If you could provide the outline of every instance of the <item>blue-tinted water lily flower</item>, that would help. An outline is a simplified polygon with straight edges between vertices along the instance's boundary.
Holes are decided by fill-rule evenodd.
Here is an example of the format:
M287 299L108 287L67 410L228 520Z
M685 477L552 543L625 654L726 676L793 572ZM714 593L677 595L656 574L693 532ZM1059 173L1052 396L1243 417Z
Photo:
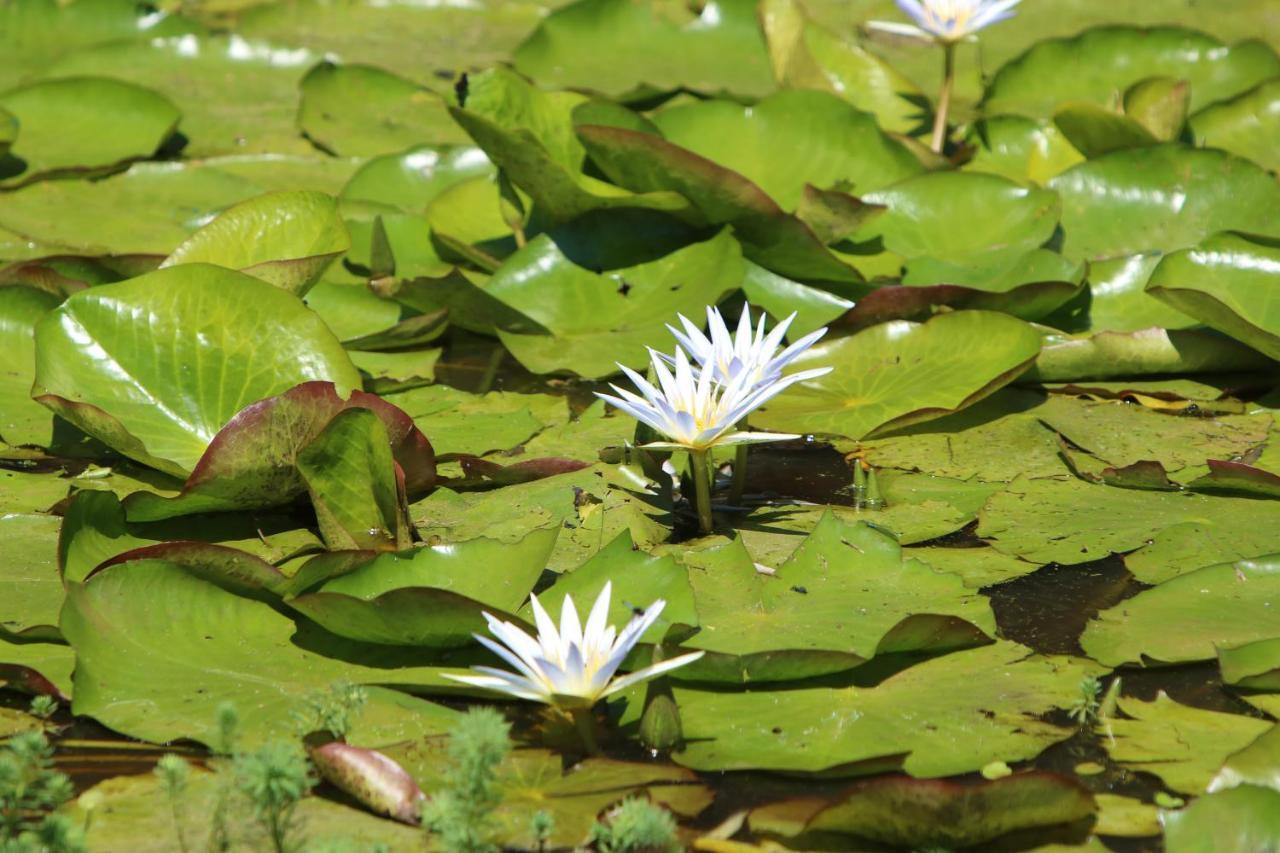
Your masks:
M968 38L981 29L1013 16L1013 10L1022 0L895 0L900 9L915 21L915 25L877 21L868 23L869 27L891 33L943 43L953 43Z
M570 596L565 596L558 628L533 594L530 598L538 633L536 639L517 626L485 613L489 629L499 642L477 634L476 639L517 670L512 672L485 666L471 667L479 675L447 675L453 680L527 700L544 703L572 713L589 710L597 701L633 685L683 666L701 658L704 652L688 653L615 678L616 672L645 632L654 624L666 605L661 598L630 620L620 633L607 622L611 596L611 581L601 590L584 625Z
M753 330L749 304L741 313L736 334L731 334L719 310L714 307L707 307L707 324L709 335L703 333L699 327L683 315L677 315L684 331L668 326L678 343L699 366L713 365L717 380L727 383L745 373L750 385L757 387L781 380L784 369L818 341L828 330L824 327L806 335L780 351L786 333L797 316L794 312L765 334L765 312L761 313ZM791 382L815 378L830 372L832 368L826 367L802 372L788 377Z

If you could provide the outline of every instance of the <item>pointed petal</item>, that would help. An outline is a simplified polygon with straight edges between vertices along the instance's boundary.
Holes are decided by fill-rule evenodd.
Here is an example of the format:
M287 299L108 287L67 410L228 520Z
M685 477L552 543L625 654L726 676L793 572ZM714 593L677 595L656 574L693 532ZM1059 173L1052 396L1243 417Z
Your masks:
M705 652L699 651L667 660L649 667L633 672L612 682L606 690L601 694L601 698L611 695L632 685L684 666L697 660L704 656Z

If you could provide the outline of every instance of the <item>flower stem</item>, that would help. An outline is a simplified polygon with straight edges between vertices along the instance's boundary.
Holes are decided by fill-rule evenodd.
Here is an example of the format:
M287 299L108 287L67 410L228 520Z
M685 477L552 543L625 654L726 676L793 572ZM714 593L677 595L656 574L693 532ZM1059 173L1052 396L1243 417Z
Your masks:
M600 755L600 750L596 736L591 708L575 709L570 712L587 754L591 756Z
M945 144L948 117L955 80L955 43L945 43L944 48L944 70L943 81L935 116L931 140L931 149L937 153L941 153Z
M735 450L735 457L728 501L731 506L740 506L745 492L748 458L748 444L738 444ZM749 428L745 419L744 419L737 424L738 431L744 431Z
M695 488L696 504L699 520L700 531L704 535L709 535L713 529L713 521L711 499L711 475L708 463L708 455L706 450L690 450L691 465Z

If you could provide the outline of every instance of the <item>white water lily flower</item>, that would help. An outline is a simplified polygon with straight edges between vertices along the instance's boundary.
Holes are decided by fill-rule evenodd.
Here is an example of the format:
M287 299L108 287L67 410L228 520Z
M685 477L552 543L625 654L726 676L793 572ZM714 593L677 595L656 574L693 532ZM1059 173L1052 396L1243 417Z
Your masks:
M562 606L559 630L533 594L530 598L538 633L536 639L515 625L484 612L490 631L501 643L477 634L476 639L519 671L515 673L484 666L471 667L481 675L446 675L453 680L528 700L542 702L569 711L589 710L597 701L630 686L695 661L704 655L701 651L679 656L614 679L614 674L644 633L653 625L666 605L660 598L640 614L633 617L620 634L606 622L611 600L611 582L605 583L583 627L571 597L566 595Z
M1013 16L1013 10L1022 0L895 0L900 9L914 20L917 26L892 22L873 21L868 23L869 27L886 32L945 43L953 43L970 37L979 30Z
M828 330L824 327L801 338L780 352L780 347L788 329L798 314L794 312L765 335L765 313L761 311L758 323L753 332L749 305L743 308L736 334L731 334L718 309L713 307L706 308L709 337L694 323L682 315L677 315L685 331L667 326L682 347L699 366L713 364L718 381L727 383L745 372L750 384L755 387L780 380L783 369L816 343ZM793 381L815 378L830 372L832 368L824 367L797 374Z
M678 347L673 360L674 372L668 367L665 356L650 350L652 368L660 387L656 387L632 369L618 365L641 393L637 394L615 385L611 386L618 396L597 392L596 396L667 436L671 441L647 443L645 448L704 451L713 446L789 440L800 437L792 434L734 431L739 422L790 385L809 377L812 372L794 374L755 385L749 372L742 371L726 381L720 381L715 363L706 363L695 373L684 350Z

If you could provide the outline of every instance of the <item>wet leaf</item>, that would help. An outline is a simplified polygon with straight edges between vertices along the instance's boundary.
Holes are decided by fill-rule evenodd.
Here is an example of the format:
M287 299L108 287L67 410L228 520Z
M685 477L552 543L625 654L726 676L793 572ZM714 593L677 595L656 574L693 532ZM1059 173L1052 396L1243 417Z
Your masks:
M548 395L499 392L473 394L443 385L433 385L386 395L385 400L406 412L423 432L431 437L432 444L440 454L481 455L497 451L510 451L524 444L548 426L562 422L568 416L565 399Z
M101 77L74 77L67 79L30 83L0 94L0 107L18 120L19 134L7 153L0 158L0 181L12 184L69 172L101 173L124 166L130 160L150 157L173 132L181 115L172 102L151 89Z
M207 263L240 270L300 296L313 286L331 262L350 247L350 240L333 198L321 193L301 191L285 191L259 196L229 208L178 246L163 263L162 267L193 263Z
M1089 297L1087 328L1096 331L1134 332L1157 327L1168 329L1182 329L1197 325L1195 320L1144 290L1153 273L1164 257L1156 252L1090 262L1088 271Z
M858 438L928 420L965 408L1002 387L1025 369L1040 351L1039 335L1029 326L1007 315L978 311L961 311L937 316L926 323L895 321L868 328L850 337L824 341L807 352L795 365L835 365L834 373L801 384L774 400L752 423L781 431L824 433ZM943 355L963 345L967 357L963 361Z
M1246 746L1272 726L1269 722L1253 717L1205 710L1177 703L1161 692L1153 702L1147 702L1132 698L1121 698L1119 707L1128 719L1114 718L1106 723L1114 739L1104 738L1103 742L1113 761L1131 770L1155 774L1170 789L1181 793L1198 794L1203 791L1226 758Z
M471 146L415 146L396 154L388 154L370 159L353 174L341 193L342 199L357 199L393 205L406 212L421 211L446 189L473 178L492 174L493 168L481 150Z
M1280 792L1252 785L1243 786L1200 798L1184 809L1162 812L1161 819L1165 829L1165 846L1168 853L1240 853L1269 849L1280 832Z
M242 409L216 434L188 476L179 495L169 498L141 492L127 498L126 508L131 521L152 521L196 513L261 508L288 504L307 490L307 484L298 469L298 457L341 412L352 409L371 409L384 425L394 459L404 474L404 489L418 494L435 483L436 469L432 445L405 412L375 395L356 390L344 400L332 382L304 382L279 395L264 399Z
M0 606L0 633L29 640L60 639L56 626L63 597L62 583L57 570L57 538L61 520L54 516L29 514L0 514L0 540L5 542L7 556L0 568L0 581L7 591Z
M1229 46L1207 34L1176 27L1141 28L1132 26L1108 26L1091 28L1073 37L1042 41L998 71L987 90L984 106L989 113L1012 112L1044 117L1065 100L1086 100L1102 106L1134 84L1151 77L1170 77L1189 81L1194 106L1212 103L1239 93L1280 72L1280 59L1272 48L1257 39Z
M422 684L440 681L434 668L407 666L391 652L361 652L358 664L347 661L341 647L313 628L299 634L294 623L265 603L236 596L163 560L146 560L117 564L70 588L61 628L77 654L73 712L92 717L123 734L158 742L186 738L216 744L215 708L223 702L234 702L241 710L241 746L248 749L275 735L291 735L306 697L338 680L369 684ZM447 730L458 713L390 689L369 687L369 702L348 738L354 745L377 746Z
M1239 645L1223 643L1216 650L1224 683L1246 688L1269 690L1280 688L1280 636Z
M1049 334L1035 365L1026 373L1026 378L1046 382L1076 381L1176 374L1205 374L1249 371L1263 369L1272 362L1255 350L1217 332L1198 329L1172 330L1156 327L1150 327L1128 332L1099 332L1095 334L1073 335Z
M983 119L975 123L965 141L976 148L967 169L994 174L1019 182L1029 181L1041 185L1085 159L1064 137L1053 123L1015 115L1000 115Z
M1280 302L1274 296L1280 288L1280 241L1221 233L1206 240L1196 247L1166 256L1153 273L1145 291L1170 305L1274 358L1280 358Z
M1219 151L1192 149L1172 143L1143 149L1117 151L1079 165L1049 182L1062 199L1063 254L1071 258L1097 259L1157 250L1170 251L1192 247L1213 233L1230 229L1260 234L1275 234L1278 228L1270 214L1280 203L1280 182L1255 164Z
M1280 618L1272 606L1280 588L1280 557L1266 557L1211 566L1180 575L1100 613L1088 626L1080 641L1084 651L1099 662L1112 666L1143 663L1166 664L1215 659L1220 650L1280 636Z
M1020 480L994 495L982 510L977 533L1000 551L1039 563L1077 564L1094 561L1115 553L1127 553L1125 564L1140 581L1156 584L1189 571L1228 560L1251 558L1274 551L1274 540L1265 532L1280 520L1280 507L1273 502L1182 493L1156 492L1092 485L1079 481ZM1071 527L1062 526L1062 518L1073 518Z
M728 92L743 96L763 96L775 88L754 5L750 0L714 0L695 12L654 2L639 3L628 0L579 0L551 12L513 54L515 68L543 85L589 90L615 97L683 89L712 95Z
M312 68L300 82L299 130L323 149L341 156L369 157L399 151L416 145L465 144L467 136L451 121L443 98L434 92L382 68L365 65L340 65L327 61Z
M810 772L827 771L851 776L895 767L919 777L935 777L976 770L994 760L1013 761L1033 756L1072 732L1041 721L1038 716L1055 707L1067 707L1078 694L1081 677L1098 671L1085 661L1029 655L1026 648L1009 643L998 643L935 658L895 674L873 687L793 687L787 690L730 692L675 688L687 746L673 757L681 764L703 771L754 768ZM902 708L912 708L913 726L902 726ZM638 715L640 709L628 704L628 715ZM841 708L856 708L858 714L844 714Z
M31 387L34 376L34 329L38 320L60 303L59 297L34 288L18 286L0 286L0 439L12 445L29 444L47 446L52 437L52 415L48 410L31 399Z
M1247 158L1272 171L1280 169L1280 156L1272 142L1280 132L1280 79L1273 79L1231 99L1209 105L1190 118L1191 131L1198 145L1226 150Z

